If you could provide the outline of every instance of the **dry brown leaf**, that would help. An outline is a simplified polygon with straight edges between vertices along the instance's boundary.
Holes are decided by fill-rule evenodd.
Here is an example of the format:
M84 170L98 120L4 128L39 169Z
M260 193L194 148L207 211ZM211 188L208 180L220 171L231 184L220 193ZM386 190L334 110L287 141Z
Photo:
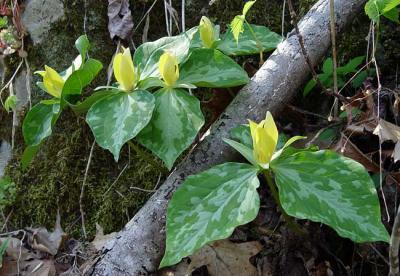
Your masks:
M352 159L358 162L364 166L366 170L371 171L369 172L379 173L380 171L379 165L374 162L369 158L362 152L358 148L356 145L351 142L349 138L342 133L340 140L337 143L332 149L339 153L343 154L343 155Z
M397 162L400 158L400 127L396 125L386 121L380 118L378 126L375 129L373 133L374 134L380 137L381 141L392 141L396 144L391 156L394 160L394 162Z
M119 38L125 40L129 40L132 34L133 26L134 26L130 9L129 8L129 0L109 0L108 9L108 16L109 20L108 27L111 39Z
M189 274L199 267L206 266L210 276L229 276L233 275L238 276L252 276L258 275L256 267L250 263L250 258L260 252L263 247L258 241L241 243L234 243L228 240L221 240L205 246L200 251L189 257L191 260L190 264L184 261L177 265L173 270L174 271L165 272L164 275L171 275L170 272L173 275L185 275Z
M22 273L22 275L31 276L55 276L56 274L56 270L53 259L49 259L47 260L33 260L29 262L26 262L23 264L25 273Z
M42 227L40 228L28 228L29 232L34 233L29 237L29 241L32 248L40 251L48 253L52 255L56 255L61 245L68 235L62 230L60 222L60 216L58 213L57 215L55 227L53 232L48 232L48 230Z
M378 126L375 129L373 133L374 134L380 137L382 141L386 141L390 140L394 142L396 142L400 140L400 127L396 125L386 121L380 118Z
M98 224L96 222L96 235L94 239L91 243L97 251L100 251L107 242L115 237L117 233L115 232L105 235L104 234L103 228Z

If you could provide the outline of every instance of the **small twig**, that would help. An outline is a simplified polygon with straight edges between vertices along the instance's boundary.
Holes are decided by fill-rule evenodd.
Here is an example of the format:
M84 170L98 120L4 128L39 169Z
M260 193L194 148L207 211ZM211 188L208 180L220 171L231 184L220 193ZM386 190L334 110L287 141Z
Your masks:
M105 193L104 191L103 197L105 197L105 196L118 181L119 179L125 171L129 166L129 162L128 162L121 171L117 177L114 181L106 191Z
M181 3L181 20L182 28L182 32L185 32L186 28L185 23L185 7L186 5L185 0L182 0Z
M31 85L31 81L30 77L31 75L31 71L29 63L27 58L25 56L23 59L25 63L26 71L26 78L25 83L26 81L26 86L28 97L29 108L31 109L32 105L31 95L32 95Z
M4 221L4 223L0 231L1 232L3 232L6 228L7 230L7 225L10 218L13 212L13 209L12 209L7 216Z
M281 32L282 42L284 39L284 30L285 16L286 4L286 0L283 1L282 13L281 28Z
M162 174L160 173L156 184L152 190L145 189L137 187L131 186L130 189L132 189L145 192L152 193L157 191L158 186L160 182L161 176Z
M291 18L291 22L295 29L296 34L298 39L302 54L311 72L312 76L318 87L325 93L329 95L331 95L335 97L339 100L344 103L348 103L348 99L342 95L328 89L322 84L313 66L310 58L305 48L303 36L301 34L299 30L297 18L297 15L294 9L292 2L292 0L287 0Z
M7 83L3 87L0 91L0 100L1 98L2 92L10 86L10 85L13 81L17 74L23 63L23 61L22 59L18 66L14 72L12 76Z
M87 238L87 235L85 225L85 218L84 205L83 201L85 188L87 180L88 173L90 166L92 158L94 148L95 144L95 141L93 141L90 151L90 152L86 168L83 181L81 188L81 194L80 192L79 202L81 217L82 228L85 239Z
M397 212L392 229L392 232L390 242L389 256L390 268L389 276L398 276L400 275L399 268L399 256L400 234L400 208L398 208Z
M157 2L159 0L154 0L153 4L150 7L146 12L144 15L136 25L136 26L132 33L134 34L140 26L143 21L148 15L154 6Z
M380 80L379 69L375 56L376 50L376 45L377 41L375 41L375 28L372 28L372 53L371 60L373 63L375 67L378 86L377 91L377 111L378 109L377 115L378 127L379 125L379 119L380 113L379 115L380 105L380 94L382 87ZM378 137L379 141L379 154L380 184L380 188L382 197L384 204L387 217L387 221L390 222L390 216L387 204L386 197L384 193L383 188L382 157L382 128L379 128L379 133ZM379 30L379 22L378 20L377 27Z
M337 72L337 60L336 39L336 32L335 15L334 4L334 0L329 0L330 8L330 30L331 38L332 50L333 70L333 93L338 94ZM338 117L338 104L337 99L335 99L334 104L334 118Z
M18 253L17 268L17 275L20 275L20 260L22 255L22 251L23 241L26 235L26 231L22 230L23 232L23 236L20 241L19 254Z
M329 121L327 117L316 113L305 110L302 109L297 107L290 104L286 104L286 106L294 111L307 115L313 116L324 120Z

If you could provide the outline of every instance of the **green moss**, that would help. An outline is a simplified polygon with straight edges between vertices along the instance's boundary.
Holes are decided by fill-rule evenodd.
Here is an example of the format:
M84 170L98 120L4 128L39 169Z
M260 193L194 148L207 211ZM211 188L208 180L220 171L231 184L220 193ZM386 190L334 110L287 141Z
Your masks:
M26 173L20 170L20 157L24 148L22 134L18 132L14 159L7 169L7 173L17 185L16 201L9 209L14 211L9 223L14 228L20 228L29 225L52 227L59 209L64 229L76 237L82 235L79 206L79 198L91 145L93 140L92 134L82 118L78 118L67 110L58 121L52 135L44 144ZM86 226L89 234L94 234L96 222L100 224L106 232L117 231L123 227L148 198L150 194L130 189L131 186L152 190L159 179L165 176L161 167L153 167L134 153L129 154L128 148L124 146L119 163L115 163L110 153L96 146L88 175L84 201L86 216ZM27 49L32 72L41 69L46 64L60 71L66 69L78 54L73 46L75 41L83 32L83 1L65 1L65 18L52 27L46 41L37 46L28 45ZM90 56L100 60L105 66L92 87L106 84L106 70L116 47L109 37L107 26L107 5L99 5L97 0L87 0L87 33L92 45ZM11 136L11 116L1 112L0 129L0 138ZM45 93L33 85L33 103L48 97ZM119 174L129 162L128 166L117 182L113 184ZM34 81L38 80L36 75Z
M73 235L78 236L81 232L81 227L79 207L79 199L86 167L92 142L90 131L82 119L76 119L75 115L67 112L62 117L53 134L42 147L32 164L26 172L22 172L17 157L7 170L7 174L17 183L17 198L12 207L14 214L10 222L12 226L16 228L28 225L43 225L50 228L54 223L57 212L59 209L64 228ZM84 202L84 209L86 213L86 226L89 233L94 234L96 222L103 226L106 232L116 231L122 228L140 207L148 197L148 193L132 190L131 186L152 190L160 177L164 177L161 168L156 168L133 153L129 153L128 148L124 146L119 164L114 162L111 155L96 145L92 157L92 161L88 172ZM127 164L129 165L116 183L114 183L120 173ZM21 154L22 148L18 148L17 152Z

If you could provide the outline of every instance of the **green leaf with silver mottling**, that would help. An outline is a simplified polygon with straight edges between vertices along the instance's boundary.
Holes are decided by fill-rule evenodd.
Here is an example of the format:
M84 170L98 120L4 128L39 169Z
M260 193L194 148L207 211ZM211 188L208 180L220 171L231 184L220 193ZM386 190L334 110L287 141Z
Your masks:
M233 60L218 50L210 49L194 49L180 69L180 76L179 83L189 83L199 87L232 87L247 84L249 80L247 73Z
M190 46L190 42L194 33L197 31L197 27L195 27L177 36L168 37L164 37L157 40L153 42L147 42L138 47L134 54L133 60L135 65L139 70L140 76L140 80L143 80L149 77L160 77L158 66L161 55L166 51L172 53L177 58L179 63L183 61L187 57L189 50Z
M225 34L217 48L218 49L227 55L248 55L257 54L261 51L254 36L258 39L261 45L264 52L272 50L276 48L278 44L282 41L282 37L278 34L270 30L264 26L250 24L250 25L254 32L254 35L252 33L248 25L246 23L243 28L243 32L240 36L238 42L235 39L231 31Z
M204 123L204 117L201 111L199 100L182 89L172 89L164 88L155 93L155 107L153 117L147 127L138 135L137 140L163 160L167 167L171 169L175 161L182 152L192 144L198 132Z
M189 176L173 195L167 210L166 235L166 251L160 267L170 266L177 263L183 258L190 255L206 244L215 240L223 239L229 237L237 226L245 224L253 220L257 215L260 203L257 189L259 185L259 181L257 177L258 169L250 165L237 163L226 163L214 167L197 175Z
M51 135L53 126L58 118L60 113L60 106L59 102L51 103L47 104L42 102L35 105L28 113L24 119L22 129L25 142L28 146L34 146L38 145L46 138Z
M279 197L283 208L290 215L302 219L307 219L326 224L335 229L340 236L349 238L356 242L389 241L389 236L381 221L380 205L374 184L369 175L362 165L351 159L340 155L332 151L323 150L314 152L305 151L289 156L283 155L271 162L271 167L275 175L275 180L279 190Z
M119 159L120 150L125 143L135 137L149 122L152 116L154 105L154 98L152 94L144 90L137 90L131 93L123 92L113 94L98 101L89 109L86 117L86 121L92 130L97 142L102 148L107 149L113 154L116 161Z

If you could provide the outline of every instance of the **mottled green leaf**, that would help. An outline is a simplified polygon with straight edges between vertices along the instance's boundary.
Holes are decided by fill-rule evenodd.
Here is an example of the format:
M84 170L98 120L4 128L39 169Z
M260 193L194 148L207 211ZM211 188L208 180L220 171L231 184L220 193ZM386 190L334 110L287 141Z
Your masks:
M263 52L270 51L276 48L278 44L282 41L282 37L274 32L270 31L267 27L252 24L250 25L254 32L253 35L248 25L244 24L243 32L240 36L238 42L236 40L232 32L226 33L221 42L216 48L221 51L227 55L248 55L260 53L260 49L254 36L257 38L262 47Z
M120 150L125 143L135 137L150 121L154 107L154 96L145 90L138 90L131 93L123 92L113 94L98 101L90 108L86 116L86 120L92 130L98 144L105 149L107 149L113 154L116 161L119 159Z
M180 76L179 83L189 83L199 87L232 87L242 85L248 83L249 79L246 72L233 60L219 51L212 49L194 49L185 63L180 67Z
M198 132L204 123L204 118L200 108L200 103L198 99L182 89L172 89L164 88L155 93L155 107L152 119L146 128L138 135L137 140L163 160L167 167L171 169L175 161L182 152L192 144Z
M24 119L22 129L25 142L28 146L34 146L38 145L46 138L51 135L53 126L58 118L60 109L59 103L53 103L47 104L42 102L35 105L28 113Z
M149 77L160 77L158 66L159 60L162 54L167 51L176 56L178 62L182 62L187 56L190 46L190 42L194 34L198 27L191 29L184 33L177 36L168 37L164 37L153 42L147 42L138 47L134 54L133 60L136 67L139 68L140 75L140 79L143 80Z
M282 155L271 163L271 167L275 175L275 180L279 190L279 197L283 208L290 215L302 219L306 219L327 224L337 231L340 236L349 238L356 242L389 241L389 236L381 221L380 205L375 187L368 173L361 164L331 151L319 151L315 152L303 151L290 156Z
M179 262L182 258L190 255L209 242L229 237L237 226L248 223L256 217L259 209L259 196L256 189L259 187L259 181L257 177L258 169L250 165L237 163L226 163L214 167L197 175L189 176L173 195L167 210L167 218L166 229L167 233L166 242L166 251L160 267L170 266Z

